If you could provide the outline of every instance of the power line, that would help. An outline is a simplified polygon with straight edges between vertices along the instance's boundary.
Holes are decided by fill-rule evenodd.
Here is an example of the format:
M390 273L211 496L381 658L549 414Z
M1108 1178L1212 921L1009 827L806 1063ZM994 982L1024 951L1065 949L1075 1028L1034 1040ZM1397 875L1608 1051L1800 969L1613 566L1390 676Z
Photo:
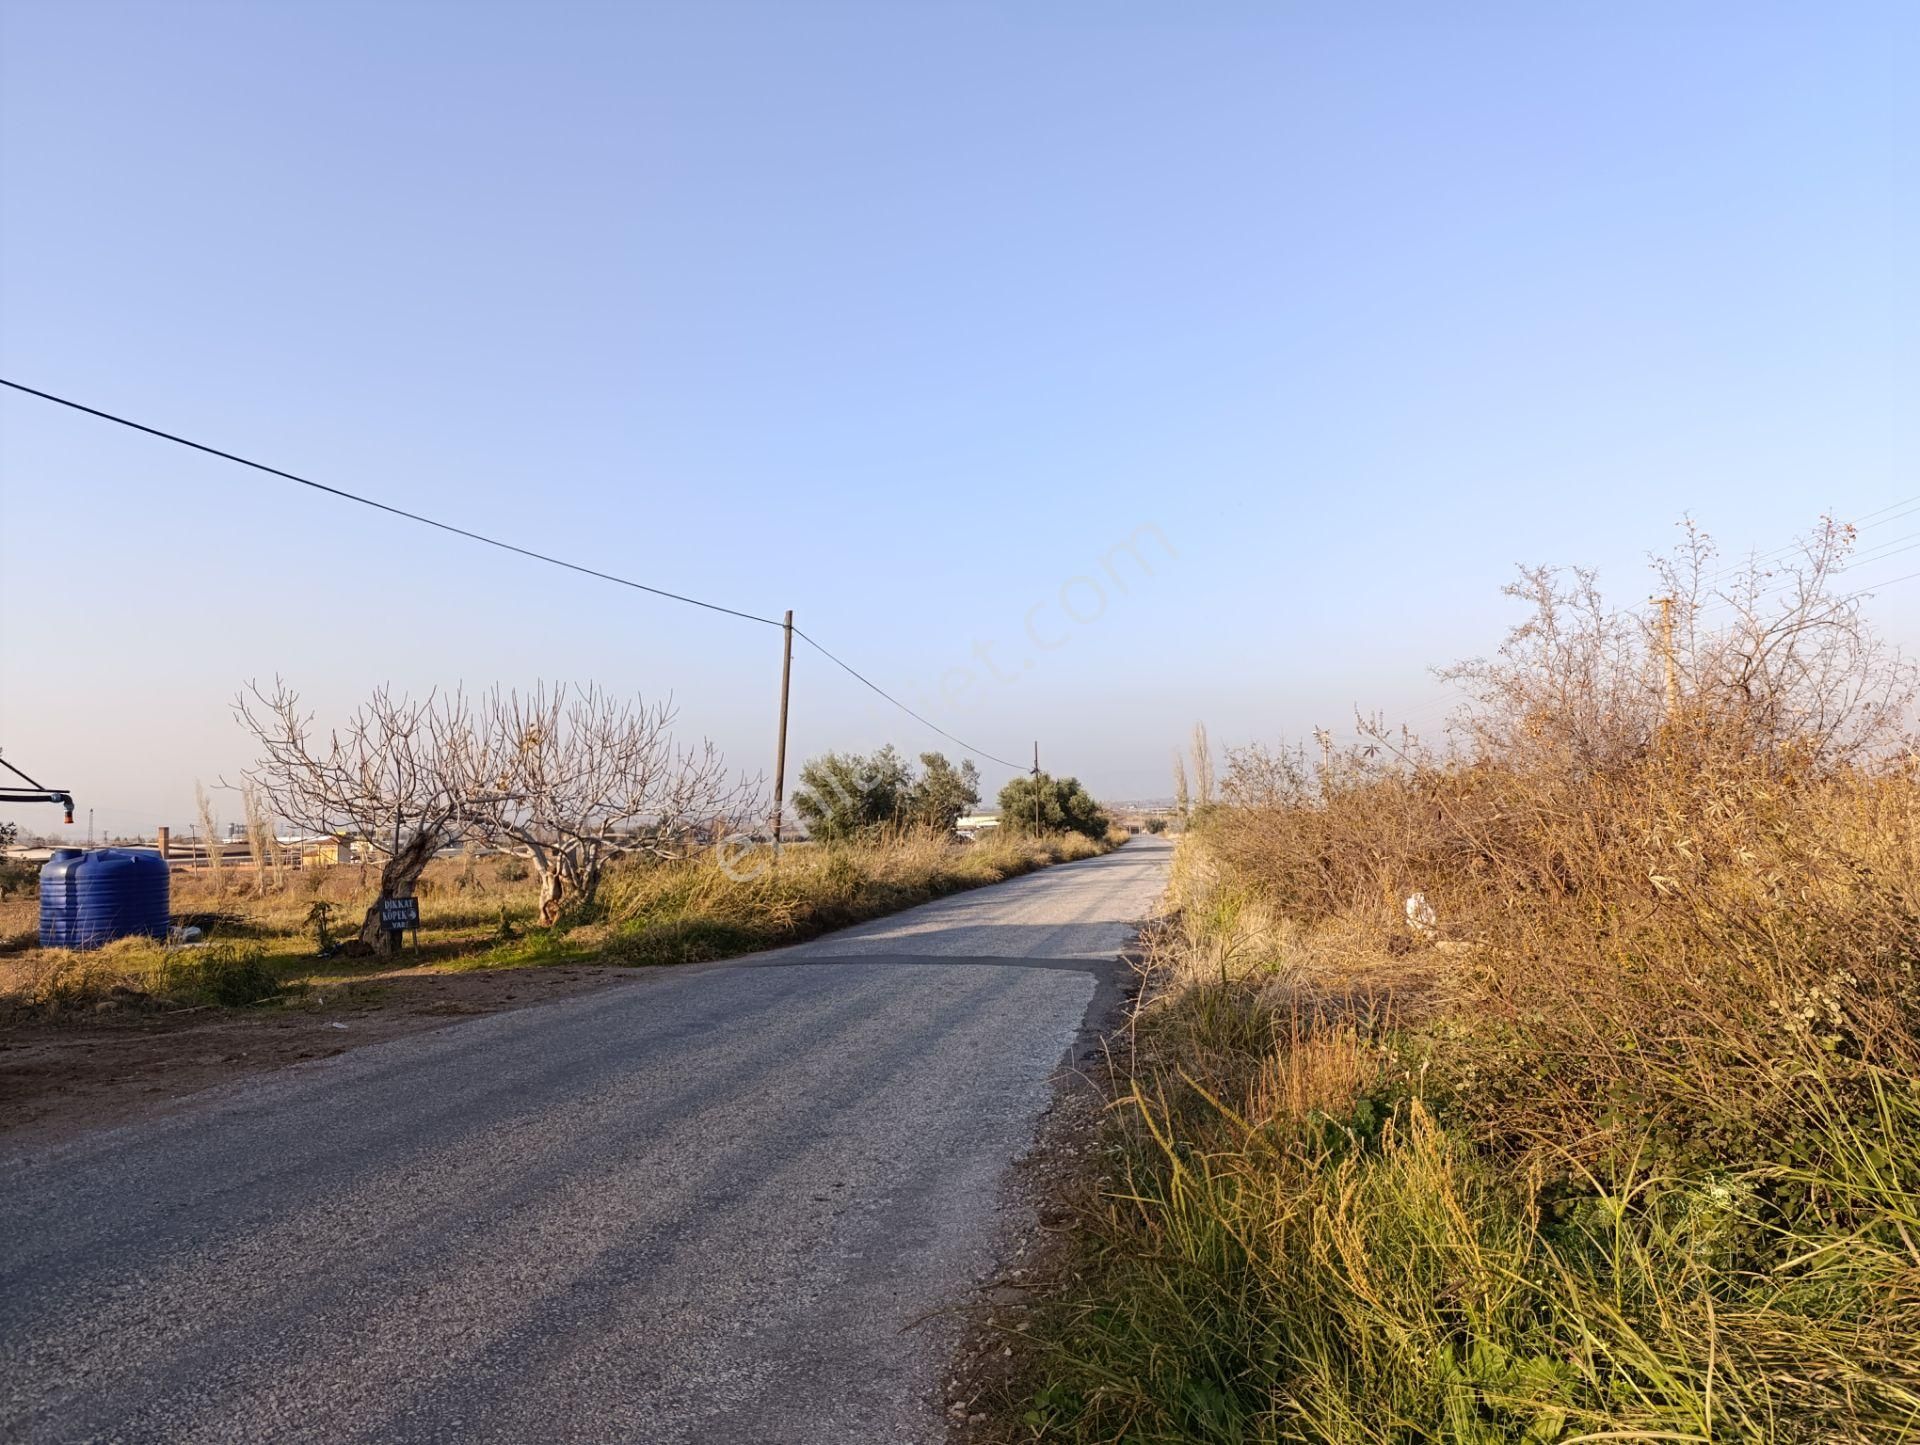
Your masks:
M678 602L776 628L785 626L781 621L656 587L537 551L326 484L149 425L2 377L1 385L61 406L289 481L320 492L543 563ZM797 627L793 632L846 673L933 732L963 748L1016 771L1023 767L972 745L941 728L867 678Z
M1873 593L1896 584L1920 578L1920 572L1912 572L1901 576L1869 584L1867 587L1846 595L1842 600L1849 600Z
M672 600L770 626L782 625L773 619L697 599L552 556L329 485L65 398L1 377L1 385L101 419L266 473L298 484L352 502L557 567Z
M1018 771L1024 766L993 755L945 731L858 672L797 626L793 632L822 655L874 692L929 729L959 746L997 763Z
M1750 555L1743 560L1731 562L1703 576L1700 581L1704 584L1712 584L1733 575L1761 567L1764 563L1781 558L1800 549L1804 543L1797 540L1763 553ZM1920 510L1920 495L1896 501L1845 523L1857 532L1866 531L1906 517Z
M1729 596L1722 594L1715 600L1702 605L1697 609L1700 616L1730 608L1741 608L1789 592L1802 581L1798 576L1790 576L1784 580L1746 595ZM1854 568L1863 564L1884 560L1920 548L1920 534L1909 534L1895 539L1856 557L1849 557L1844 564L1833 569L1828 575L1837 580L1843 577ZM1857 591L1832 599L1836 601L1846 601L1864 594Z
M1913 510L1916 504L1920 504L1920 496L1902 499L1865 514L1853 520L1856 526L1864 527L1868 524L1881 525L1873 519L1882 518L1884 514L1900 509Z

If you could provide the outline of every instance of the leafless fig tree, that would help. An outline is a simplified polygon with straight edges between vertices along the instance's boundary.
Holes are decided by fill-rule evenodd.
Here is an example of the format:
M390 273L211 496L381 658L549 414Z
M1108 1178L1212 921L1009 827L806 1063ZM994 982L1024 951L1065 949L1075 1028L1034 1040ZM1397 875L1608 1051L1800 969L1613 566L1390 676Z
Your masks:
M494 692L480 705L475 747L463 757L469 827L490 845L529 859L538 872L540 919L551 926L567 908L593 905L607 864L617 856L641 851L667 857L736 829L760 805L758 784L732 779L711 741L681 747L672 736L673 705L616 697L593 686L539 685L527 694Z
M269 690L252 683L238 696L233 711L261 749L260 761L242 777L257 790L271 813L308 832L352 837L380 860L378 900L409 896L434 852L461 829L466 806L457 782L463 771L458 761L474 746L469 710L461 694L433 694L415 702L381 687L337 730L319 732L295 693L278 678ZM358 937L384 955L391 947L377 901L368 908Z

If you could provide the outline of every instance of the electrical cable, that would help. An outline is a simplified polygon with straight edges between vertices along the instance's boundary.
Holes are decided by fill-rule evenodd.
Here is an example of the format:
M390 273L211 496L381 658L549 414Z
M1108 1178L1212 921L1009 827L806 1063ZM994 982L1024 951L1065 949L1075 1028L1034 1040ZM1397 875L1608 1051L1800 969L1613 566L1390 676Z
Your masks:
M783 625L779 621L666 590L546 554L294 474L275 467L1 377L0 384L71 409L272 475L301 485L352 502L551 565L694 606L775 627Z
M777 628L784 626L781 621L681 594L559 558L329 485L0 376L0 385L62 406L143 433L414 522L534 560L678 602ZM1001 765L1021 771L1025 768L974 746L944 730L871 681L797 627L794 632L827 659L914 720L957 745Z
M1016 771L1025 771L1025 765L1006 760L968 743L941 728L881 688L835 655L797 626L794 630L795 635L868 688L934 732L963 748Z
M1783 557L1800 549L1803 544L1797 540L1767 552L1751 555L1738 561L1733 561L1701 576L1702 585L1709 585ZM1920 510L1920 495L1899 500L1846 522L1856 533L1869 530L1906 517Z

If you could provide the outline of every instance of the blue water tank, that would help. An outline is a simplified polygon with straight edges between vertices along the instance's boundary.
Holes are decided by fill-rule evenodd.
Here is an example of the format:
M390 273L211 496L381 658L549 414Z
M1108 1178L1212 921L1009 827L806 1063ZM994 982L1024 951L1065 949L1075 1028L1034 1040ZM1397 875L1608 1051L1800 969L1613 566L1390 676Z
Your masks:
M158 852L149 850L103 849L88 851L65 849L56 851L41 871L39 888L40 910L39 940L43 947L94 948L120 937L141 935L164 939L169 929L170 868Z

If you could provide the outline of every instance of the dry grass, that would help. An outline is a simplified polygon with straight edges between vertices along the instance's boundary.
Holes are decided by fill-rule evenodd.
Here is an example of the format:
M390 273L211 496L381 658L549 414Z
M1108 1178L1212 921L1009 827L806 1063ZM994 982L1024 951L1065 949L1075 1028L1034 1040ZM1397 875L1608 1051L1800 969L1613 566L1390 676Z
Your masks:
M997 882L1054 863L1093 856L1109 847L1072 833L1034 838L990 832L971 845L958 845L936 831L903 827L857 842L788 846L777 865L764 850L723 865L710 853L672 864L626 870L610 878L604 890L605 920L565 946L596 949L601 956L626 963L675 963L718 958L799 941L960 890Z
M383 962L318 958L312 913L317 903L330 908L333 937L351 936L377 889L377 869L346 865L289 871L277 886L270 858L264 892L258 879L233 868L175 873L173 920L202 927L212 947L172 950L147 940L126 940L81 954L34 947L37 904L31 897L0 900L0 930L12 943L0 956L0 1010L17 1018L55 1018L104 1005L198 1006L249 1002L275 993L262 979L291 987L339 980L398 964L424 963L459 969L576 962L674 963L718 958L792 942L952 892L1104 851L1105 845L1074 835L1033 838L989 835L967 846L927 831L905 830L838 846L790 845L776 868L763 851L732 859L725 869L711 852L681 862L627 862L609 875L598 916L538 928L536 888L524 865L510 859L467 857L435 860L421 880L420 948Z
M1325 791L1216 810L1181 847L1177 923L1162 941L1133 1076L1113 1138L1120 1173L1082 1238L1081 1277L1044 1314L1047 1350L1023 1427L1037 1438L1156 1440L1903 1440L1920 1428L1920 874L1919 783L1906 765L1796 774L1702 738L1573 783L1460 764L1357 770ZM1417 889L1434 901L1439 935L1417 937L1402 902Z
M1108 1184L1077 1230L1070 1271L1029 1321L1030 1367L1001 1420L1007 1437L1091 1441L1895 1441L1920 1439L1920 767L1846 698L1889 694L1846 660L1882 656L1851 632L1817 655L1837 669L1783 672L1785 692L1710 691L1767 627L1702 642L1681 712L1661 721L1661 674L1615 618L1570 626L1562 615L1522 630L1489 677L1467 749L1440 757L1383 738L1312 767L1297 754L1243 753L1180 847L1172 895L1180 913L1160 940L1108 1138ZM1833 614L1799 597L1787 635Z

